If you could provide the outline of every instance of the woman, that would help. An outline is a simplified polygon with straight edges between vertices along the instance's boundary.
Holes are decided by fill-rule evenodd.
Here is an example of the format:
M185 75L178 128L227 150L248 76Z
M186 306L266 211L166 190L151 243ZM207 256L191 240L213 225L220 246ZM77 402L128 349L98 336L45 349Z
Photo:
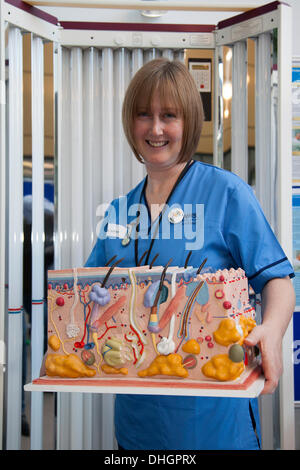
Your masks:
M146 165L147 177L124 198L113 201L107 213L97 242L85 266L102 266L114 255L124 259L121 265L125 267L138 265L144 252L143 264L165 265L172 257L172 265L183 266L190 250L189 264L197 268L206 257L207 265L214 270L242 266L254 290L262 293L263 323L255 328L247 338L247 344L258 344L262 354L262 363L266 380L263 393L272 393L276 387L282 370L281 347L282 338L293 312L294 304L294 291L289 277L293 276L292 268L268 224L250 188L234 174L215 167L191 160L199 141L203 119L201 98L189 73L182 63L158 59L148 63L138 71L128 87L123 106L123 124L126 136L137 159ZM257 401L249 399L160 396L121 395L116 397L115 412L116 436L121 449L259 449L259 423ZM127 226L127 234L118 239L111 230L117 220L121 232Z

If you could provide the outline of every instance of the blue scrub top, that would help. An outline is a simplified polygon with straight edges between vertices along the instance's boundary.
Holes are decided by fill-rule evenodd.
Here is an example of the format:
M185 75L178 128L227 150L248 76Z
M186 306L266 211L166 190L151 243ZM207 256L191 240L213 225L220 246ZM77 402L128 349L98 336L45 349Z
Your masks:
M213 270L243 267L255 293L261 292L266 282L275 277L293 276L293 269L268 223L250 187L233 173L199 162L194 162L176 187L170 199L158 230L149 261L158 253L155 265L164 265L172 258L171 265L184 266L188 253L192 250L188 265L198 267L207 257L206 269ZM257 400L226 398L126 395L117 395L115 405L115 428L117 440L122 447L129 450L143 449L147 450L248 449L259 449L260 430ZM126 246L122 245L124 229L120 239L116 235L115 226L125 227L128 223L135 230L138 210L141 218L138 248L138 260L150 245L150 218L143 191L144 180L126 196L112 202L103 221L98 239L85 266L91 267L102 266L113 256L124 259L119 266L128 267L135 266L135 245L133 240ZM183 209L184 217L180 223L171 224L168 217L175 207Z

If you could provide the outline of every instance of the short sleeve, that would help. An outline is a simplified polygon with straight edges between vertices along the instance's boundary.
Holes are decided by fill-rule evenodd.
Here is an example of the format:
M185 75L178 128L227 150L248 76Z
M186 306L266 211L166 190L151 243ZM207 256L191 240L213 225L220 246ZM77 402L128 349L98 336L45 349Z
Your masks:
M261 292L264 286L270 279L277 278L282 278L287 276L294 277L293 269L278 241L263 212L251 188L243 182L240 182L232 192L229 199L224 224L224 238L230 252L237 265L244 269L250 283L256 293Z

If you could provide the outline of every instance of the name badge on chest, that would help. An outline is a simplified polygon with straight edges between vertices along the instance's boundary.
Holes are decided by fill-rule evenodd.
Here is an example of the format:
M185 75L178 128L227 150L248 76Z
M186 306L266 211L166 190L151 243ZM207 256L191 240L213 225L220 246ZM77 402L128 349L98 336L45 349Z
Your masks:
M109 223L107 229L107 237L111 238L115 238L124 239L127 233L127 227L121 225L113 224Z

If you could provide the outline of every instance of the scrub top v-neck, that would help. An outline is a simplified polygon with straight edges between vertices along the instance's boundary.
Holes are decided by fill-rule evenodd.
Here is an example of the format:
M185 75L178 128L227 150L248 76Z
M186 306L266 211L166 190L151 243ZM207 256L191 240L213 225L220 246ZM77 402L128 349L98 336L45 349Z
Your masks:
M259 293L270 279L277 277L293 276L293 269L268 223L250 187L238 177L230 172L196 161L188 170L173 192L169 202L169 207L181 207L184 213L183 221L175 225L168 221L168 211L165 211L152 251L149 262L158 253L155 265L165 265L172 258L172 265L183 266L190 251L189 265L198 268L207 257L206 270L213 270L243 267L255 292ZM259 423L257 400L221 398L161 396L117 395L115 406L115 423L116 437L120 445L127 449L258 449ZM144 181L126 195L113 201L102 224L98 240L85 266L104 266L108 260L114 256L124 259L119 266L126 267L135 266L135 253L133 239L126 247L122 246L122 235L111 237L109 232L105 233L105 229L109 224L123 227L120 233L124 234L127 224L135 221ZM139 257L149 248L150 238L139 239Z
M174 192L181 181L192 166L196 162L192 161L188 161L180 173L167 198L165 202L161 211L156 218L152 221L151 213L151 209L148 204L146 197L147 176L145 179L140 195L139 204L147 208L147 217L148 227L147 232L149 240L149 244L148 249L144 252L145 254L144 265L150 264L151 266L150 258L156 238L159 233L159 229L162 221L166 212L168 217L168 221L172 223L177 223L181 222L174 221L169 217L172 211L173 210L167 209ZM138 261L142 258L139 258L139 236L136 236L134 241L135 245L135 265L138 266ZM140 226L140 222L138 222L138 229ZM185 213L181 210L183 215Z

